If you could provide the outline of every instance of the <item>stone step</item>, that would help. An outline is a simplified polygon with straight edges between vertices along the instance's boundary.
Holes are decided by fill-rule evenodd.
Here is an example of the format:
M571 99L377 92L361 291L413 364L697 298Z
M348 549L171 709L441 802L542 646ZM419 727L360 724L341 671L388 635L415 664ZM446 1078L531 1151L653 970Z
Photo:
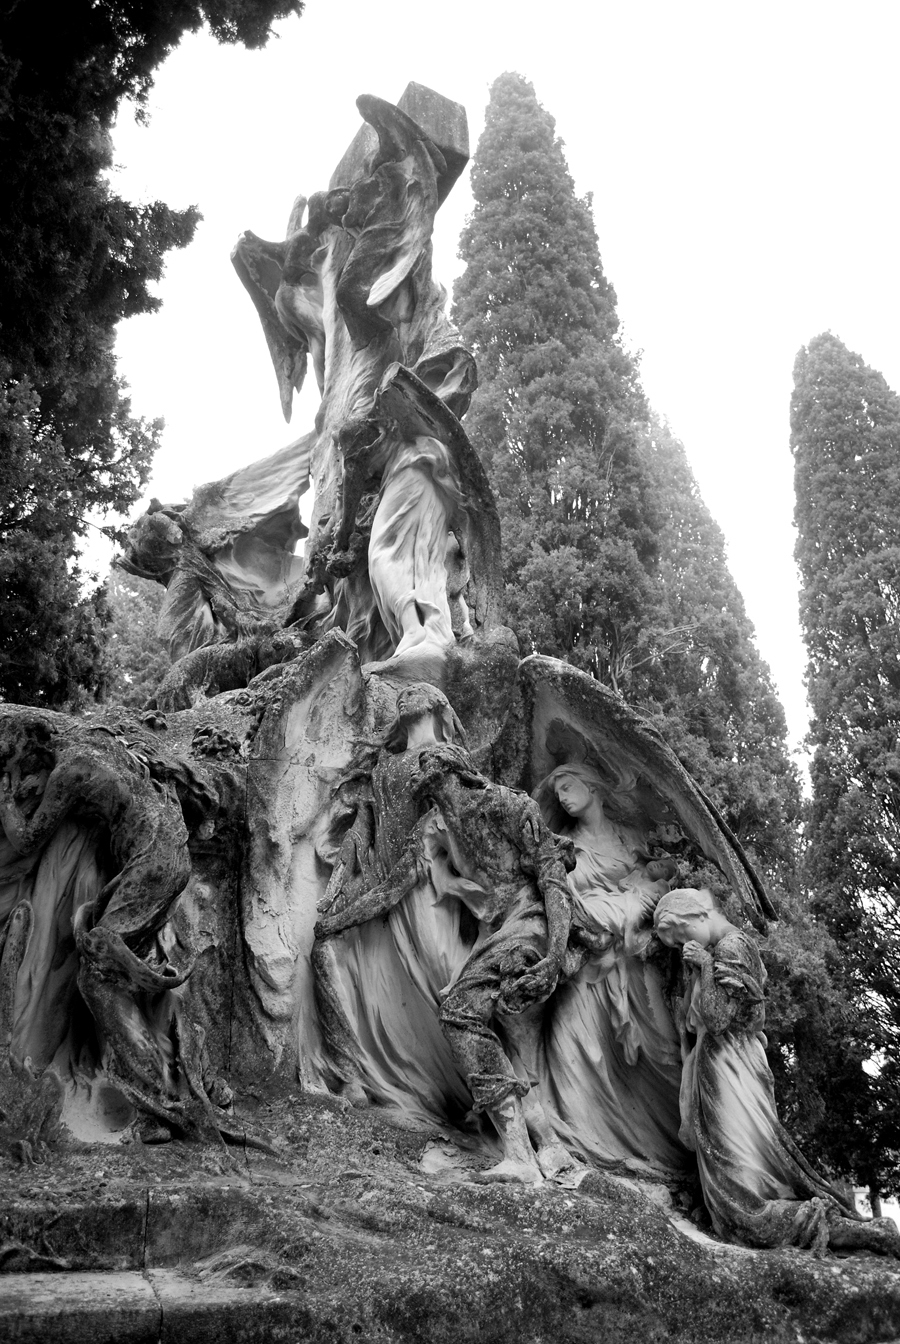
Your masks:
M8 1274L0 1276L0 1339L6 1344L225 1344L279 1344L283 1341L295 1344L308 1335L309 1317L297 1293L274 1293L266 1289L202 1282L171 1270L152 1270L142 1273L136 1271Z
M95 1272L141 1271L147 1268L179 1268L238 1243L264 1245L271 1216L271 1197L244 1184L155 1187L123 1183L90 1196L60 1191L46 1199L11 1198L0 1212L0 1271L59 1270ZM303 1199L294 1200L301 1223L304 1210Z

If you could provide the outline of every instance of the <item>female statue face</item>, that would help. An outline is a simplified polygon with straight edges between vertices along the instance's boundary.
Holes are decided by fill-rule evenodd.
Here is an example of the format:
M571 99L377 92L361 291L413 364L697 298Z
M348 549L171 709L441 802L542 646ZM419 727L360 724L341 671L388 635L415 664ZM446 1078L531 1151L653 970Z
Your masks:
M563 774L553 782L553 790L560 804L568 815L576 819L582 817L588 811L595 796L594 790L589 787L584 781L573 775Z

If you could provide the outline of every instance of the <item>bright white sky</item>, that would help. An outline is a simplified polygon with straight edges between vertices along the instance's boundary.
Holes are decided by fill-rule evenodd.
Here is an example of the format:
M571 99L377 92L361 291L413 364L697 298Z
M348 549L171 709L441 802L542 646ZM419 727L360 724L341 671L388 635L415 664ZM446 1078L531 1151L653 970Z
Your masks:
M194 487L269 453L311 427L317 399L307 387L288 430L281 417L275 378L255 311L229 263L229 251L242 229L280 240L294 195L322 189L359 122L354 99L363 91L394 100L413 79L466 105L474 151L493 79L507 69L526 75L557 125L579 193L592 192L603 265L616 290L626 341L642 354L643 383L653 404L683 440L706 502L726 535L730 563L782 698L795 743L807 727L793 551L789 405L794 355L815 335L828 328L900 388L897 76L900 53L900 7L895 0L760 0L752 5L694 0L514 0L461 0L429 7L420 0L308 0L303 19L287 21L262 53L220 47L204 34L185 41L158 73L145 128L124 111L116 131L114 189L127 198L198 206L205 217L189 250L172 254L161 286L162 312L121 325L117 349L136 412L167 421L148 496L180 502ZM464 178L437 217L434 272L448 287L460 269L455 246L471 200Z

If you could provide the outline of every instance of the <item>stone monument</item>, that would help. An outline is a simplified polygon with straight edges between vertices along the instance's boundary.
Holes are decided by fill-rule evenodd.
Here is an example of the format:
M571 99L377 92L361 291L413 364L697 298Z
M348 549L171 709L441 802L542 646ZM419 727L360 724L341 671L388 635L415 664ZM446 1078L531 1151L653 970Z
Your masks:
M279 451L173 505L156 502L131 529L122 565L167 587L160 628L175 661L144 714L98 713L80 719L14 706L0 707L0 1122L8 1149L27 1167L63 1145L239 1145L290 1162L294 1130L267 1120L267 1108L319 1105L345 1120L371 1111L403 1132L426 1132L437 1163L472 1185L581 1191L598 1172L653 1184L707 1215L718 1237L756 1247L862 1248L900 1255L900 1237L890 1220L867 1221L799 1154L777 1119L763 1047L764 975L756 943L776 913L733 833L660 737L613 693L565 663L537 655L522 660L502 614L498 517L484 471L462 425L478 377L430 270L434 217L468 160L466 117L462 107L414 83L396 104L361 96L363 125L324 189L295 201L282 242L242 234L232 260L260 318L287 420L310 361L322 400L313 427ZM299 499L313 487L311 525L300 524Z

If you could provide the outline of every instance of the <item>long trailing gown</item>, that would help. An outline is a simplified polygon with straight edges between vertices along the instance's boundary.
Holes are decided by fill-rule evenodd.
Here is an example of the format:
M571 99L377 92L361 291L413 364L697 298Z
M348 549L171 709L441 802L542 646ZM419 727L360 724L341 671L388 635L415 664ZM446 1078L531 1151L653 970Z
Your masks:
M608 823L603 836L575 838L576 866L569 879L573 897L573 921L607 944L567 983L561 984L550 1005L545 1030L541 1088L544 1105L565 1145L589 1159L607 1164L636 1163L667 1171L683 1170L689 1160L678 1140L680 1060L679 1040L657 968L640 957L649 935L638 926L645 921L640 904L642 890L656 889L636 867L640 838Z
M418 436L413 441L396 444L382 477L381 494L370 537L368 562L370 583L381 618L399 655L418 640L446 649L455 643L447 591L446 557L451 521L461 504L460 484L447 446L434 437Z
M461 1122L472 1102L439 1024L440 990L455 978L471 950L460 931L461 907L455 902L441 900L425 876L414 890L385 915L348 930L333 940L339 979L335 989L358 1046L361 1081L371 1099L402 1117L422 1123ZM416 821L416 806L411 800L410 782L418 767L418 753L384 754L373 772L374 803L379 819L375 877L384 878L391 869Z
M696 1154L704 1197L715 1230L721 1235L757 1247L826 1245L829 1216L855 1217L841 1196L810 1166L779 1121L763 1044L765 971L757 947L748 935L736 929L721 939L713 950L714 993L704 991L700 974L694 971L685 1023L697 1038L685 1062L681 1094L681 1141Z

